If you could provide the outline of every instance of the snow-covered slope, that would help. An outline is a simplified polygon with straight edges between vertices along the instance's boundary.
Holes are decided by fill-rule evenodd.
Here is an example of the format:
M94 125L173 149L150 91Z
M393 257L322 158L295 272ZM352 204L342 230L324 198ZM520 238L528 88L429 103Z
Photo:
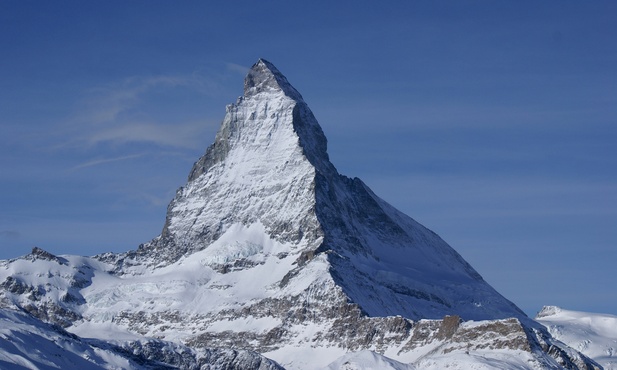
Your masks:
M73 369L77 370L88 369L138 369L147 368L139 365L125 357L106 349L94 347L69 334L59 327L44 323L26 314L14 310L0 309L0 369L56 369L60 368L68 370Z
M113 333L102 331L107 334L107 341L82 338L66 331L59 326L45 323L26 313L10 309L0 308L0 369L30 369L34 370L61 369L65 370L106 369L148 370L183 369L216 369L243 370L247 369L270 370L278 370L282 369L279 365L253 352L221 349L208 349L196 351L182 345L134 335L126 335L118 337Z
M416 368L410 364L404 364L400 362L392 360L386 357L372 351L360 351L358 352L350 353L343 356L332 363L326 368L323 370L371 370L375 369L388 370L415 370Z
M554 306L546 306L536 315L536 320L547 327L552 336L560 341L592 358L602 365L607 370L617 369L617 316L613 315L583 312L567 310Z
M246 76L243 96L230 106L213 143L193 167L185 184L170 203L161 235L133 251L91 257L55 256L37 248L22 258L0 262L0 305L21 310L42 320L52 322L81 337L107 341L113 337L121 348L129 347L137 352L141 338L154 338L146 348L169 347L169 342L190 350L192 358L229 359L228 349L244 349L242 358L275 367L251 351L263 354L292 369L315 369L324 367L350 352L368 351L346 359L340 363L383 361L396 368L397 363L445 364L455 354L474 354L498 363L523 359L533 368L594 365L583 356L553 342L547 332L491 287L463 258L438 236L380 199L361 180L340 175L328 158L326 137L301 95L271 63L259 59Z
M448 314L457 314L466 319L486 319L525 316L518 308L490 287L470 265L438 236L378 198L362 181L340 175L327 157L327 141L317 121L301 96L272 64L260 59L246 76L244 94L236 103L227 107L227 113L214 143L191 169L188 183L180 189L170 205L162 234L149 243L142 245L137 252L116 263L123 272L138 271L126 268L127 262L141 266L165 267L199 251L202 264L219 273L227 273L264 268L269 271L272 264L281 265L282 276L275 276L279 286L302 293L311 280L326 281L341 289L345 299L355 303L369 316L401 315L413 319L442 317Z
M92 258L75 256L56 256L35 248L31 254L22 258L0 263L0 280L4 281L0 304L20 309L42 319L65 326L68 331L94 343L114 343L115 353L128 351L152 361L171 363L237 359L261 361L268 366L275 367L252 352L243 352L244 356L211 348L237 348L252 349L278 361L290 369L319 369L333 362L332 366L377 362L419 364L421 368L451 366L463 368L465 364L526 363L528 368L549 368L558 366L557 359L578 366L590 362L573 351L555 344L545 332L514 319L461 322L459 317L452 316L439 320L422 320L415 322L402 317L367 317L353 304L335 301L337 287L326 280L319 282L313 280L313 270L307 269L305 278L298 278L296 287L290 290L277 286L277 268L286 271L289 267L284 264L262 265L239 271L245 274L220 274L203 267L202 261L212 258L204 249L167 266L137 274L116 274L114 266ZM289 294L312 284L314 290L298 298ZM252 230L235 230L236 235L244 235L243 239L254 242ZM370 356L365 352L355 355L349 354L345 361L335 362L346 353L367 350L377 353ZM263 291L259 287L273 283L274 287ZM156 354L163 349L169 354L162 357ZM247 279L241 284L234 280L241 278ZM547 355L551 351L556 359Z

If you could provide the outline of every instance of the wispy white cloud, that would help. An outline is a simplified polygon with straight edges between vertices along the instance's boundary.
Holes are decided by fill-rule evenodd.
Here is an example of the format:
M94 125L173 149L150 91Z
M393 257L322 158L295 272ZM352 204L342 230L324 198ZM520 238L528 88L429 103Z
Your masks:
M125 79L119 82L93 88L87 92L88 97L81 102L79 112L74 120L82 124L96 124L114 121L118 119L120 114L134 107L140 100L142 96L153 89L164 88L186 87L196 89L200 87L203 83L199 79L192 76L187 77L181 76L163 76L147 77L133 76Z
M128 122L124 124L101 128L88 134L84 139L87 144L93 145L106 142L121 144L135 142L150 143L163 146L169 146L183 148L198 148L203 144L201 139L204 128L211 124L197 121L195 122L189 122L173 124L166 124L146 122Z
M245 75L246 75L249 70L249 67L247 67L234 63L228 62L227 64L226 62L227 68L227 69L231 71L236 72L244 76Z
M139 192L134 196L138 199L145 202L150 205L157 207L167 205L172 197L173 199L173 194L165 194L164 196L156 195L144 192Z
M135 142L147 143L157 145L192 149L203 145L202 139L204 131L213 129L214 122L192 118L183 117L181 110L177 119L171 119L157 116L156 110L161 98L166 99L175 99L188 91L195 96L215 94L219 84L213 79L195 73L187 76L130 77L118 82L90 89L80 103L73 118L68 125L65 136L67 140L58 147L77 146L91 146L104 143L117 144L125 144ZM158 94L157 99L153 99L151 93Z
M107 163L121 161L141 157L145 155L145 153L139 153L141 154L136 154L118 157L110 158L101 158L93 160L75 166L70 170L77 170L85 168L99 165Z

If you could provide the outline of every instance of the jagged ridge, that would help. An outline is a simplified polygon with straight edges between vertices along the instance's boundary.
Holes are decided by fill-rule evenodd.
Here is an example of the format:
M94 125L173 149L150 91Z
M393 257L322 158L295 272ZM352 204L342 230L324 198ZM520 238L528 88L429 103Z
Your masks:
M365 313L375 316L400 314L412 318L438 318L446 314L458 313L467 318L502 318L511 316L524 317L522 312L491 288L467 262L435 234L381 200L361 181L340 175L330 161L327 152L327 140L313 114L301 96L271 63L261 59L250 70L245 80L243 96L234 104L227 107L227 113L213 143L193 166L186 186L180 189L169 206L165 226L160 236L140 248L139 254L146 257L156 255L155 263L172 263L183 257L207 248L235 225L263 224L268 238L287 246L277 253L290 253L297 256L297 266L286 278L292 278L312 257L326 253L332 278L352 301L360 305ZM229 263L254 256L250 255L229 256Z
M491 324L440 329L449 322L439 320L446 315L457 315L465 320L500 319L516 333L501 346L507 350L526 351L526 357L539 363L555 363L545 355L552 349L568 363L589 363L573 354L563 355L559 348L532 344L542 342L528 333L543 333L518 308L491 288L467 262L438 236L380 199L360 180L341 176L329 161L325 135L302 97L272 64L260 59L247 74L244 95L229 107L215 141L193 167L186 185L179 189L169 208L161 235L130 253L97 255L94 259L73 256L57 257L36 249L30 257L4 263L0 272L3 289L0 303L60 324L76 332L96 333L98 325L186 344L194 348L220 347L249 349L283 360L304 351L308 344L325 352L336 346L341 351L369 349L397 357L447 344L445 351L462 350L457 335L472 331L480 337L494 337ZM46 269L47 277L23 272Z

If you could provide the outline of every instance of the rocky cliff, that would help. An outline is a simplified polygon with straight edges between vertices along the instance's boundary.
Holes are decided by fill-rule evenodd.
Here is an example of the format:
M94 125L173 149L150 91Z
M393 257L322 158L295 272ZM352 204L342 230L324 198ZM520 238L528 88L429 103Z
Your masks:
M491 287L456 251L438 236L375 195L361 180L340 175L328 158L326 137L302 96L272 64L262 59L251 68L244 82L244 94L228 110L214 142L192 168L186 182L169 205L162 234L131 252L92 257L55 256L36 248L30 256L0 263L0 301L4 306L23 310L45 321L56 323L78 335L106 340L121 337L155 338L156 344L128 346L139 354L163 343L178 343L204 355L221 349L263 354L290 368L318 368L349 352L368 350L407 363L444 364L443 357L466 364L468 353L526 363L532 368L593 368L597 364L577 352L553 342L549 334Z

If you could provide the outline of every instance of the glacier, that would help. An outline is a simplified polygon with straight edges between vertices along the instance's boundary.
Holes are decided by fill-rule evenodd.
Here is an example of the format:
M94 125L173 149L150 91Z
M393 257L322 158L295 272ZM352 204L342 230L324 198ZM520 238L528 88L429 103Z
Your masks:
M565 343L575 349L594 359L607 370L617 370L617 316L608 314L593 313L568 310L554 306L546 306L536 315L535 320L546 326L553 337Z

